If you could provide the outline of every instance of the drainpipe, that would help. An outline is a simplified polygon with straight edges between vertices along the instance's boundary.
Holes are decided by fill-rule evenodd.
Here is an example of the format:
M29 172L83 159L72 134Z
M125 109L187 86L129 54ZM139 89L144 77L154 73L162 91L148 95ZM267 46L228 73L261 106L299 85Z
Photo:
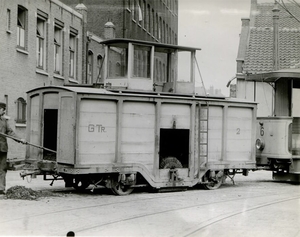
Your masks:
M82 39L82 73L81 77L82 77L80 85L81 84L87 84L87 73L86 69L87 59L87 53L86 53L88 49L87 40L86 33L87 35L87 8L82 2L82 0L80 0L80 2L75 8L75 10L81 14L82 14L83 18L82 33L81 37Z

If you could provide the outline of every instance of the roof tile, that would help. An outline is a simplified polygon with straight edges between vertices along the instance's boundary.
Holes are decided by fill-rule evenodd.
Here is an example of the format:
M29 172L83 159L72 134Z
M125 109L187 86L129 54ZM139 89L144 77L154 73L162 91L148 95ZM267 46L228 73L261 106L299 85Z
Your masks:
M243 67L244 72L253 73L272 71L273 69L273 15L272 10L275 4L265 3L263 4L259 4L256 12L251 14L250 21L254 22L254 26L250 28L249 41ZM281 7L279 6L280 11L279 14L279 59L280 69L295 67L299 67L300 63L300 23L289 14ZM295 6L294 4L286 4L289 10L300 20L300 8Z

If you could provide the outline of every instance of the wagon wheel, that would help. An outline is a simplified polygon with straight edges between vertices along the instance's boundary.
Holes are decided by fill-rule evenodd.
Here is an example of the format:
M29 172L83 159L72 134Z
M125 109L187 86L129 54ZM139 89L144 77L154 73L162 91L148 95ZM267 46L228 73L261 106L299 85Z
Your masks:
M217 173L216 172L216 176L208 179L208 181L211 183L206 184L202 184L205 189L209 190L213 190L217 189L221 186L224 181L226 177L224 174L224 172L222 170Z
M181 168L183 167L180 161L175 157L166 157L168 158L164 158L160 164L160 169L166 169Z
M79 191L82 191L86 189L90 184L91 183L87 181L89 180L81 179L75 179L74 183L73 184L73 188Z
M113 179L111 181L111 189L114 194L122 196L123 195L128 195L135 189L128 185L125 185L120 181Z

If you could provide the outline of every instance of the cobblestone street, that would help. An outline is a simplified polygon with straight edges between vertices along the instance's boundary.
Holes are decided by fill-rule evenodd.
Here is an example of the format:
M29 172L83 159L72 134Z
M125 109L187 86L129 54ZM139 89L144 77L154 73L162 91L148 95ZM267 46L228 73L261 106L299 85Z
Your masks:
M98 188L92 193L88 190L82 193L78 193L72 189L65 189L62 181L55 182L53 186L49 186L49 181L44 181L39 177L28 182L21 179L16 171L10 171L7 178L8 188L17 185L25 186L34 190L49 190L57 196L42 198L36 201L6 199L1 196L0 236L6 236L10 235L15 236L25 235L30 236L64 236L69 231L74 231L79 236L204 236L300 236L299 224L300 220L300 190L299 185L271 181L271 173L264 171L251 172L248 177L236 176L235 185L229 180L217 190L204 190L200 188L191 189L183 192L173 192L155 193L142 190L138 190L129 196L114 196L106 189Z

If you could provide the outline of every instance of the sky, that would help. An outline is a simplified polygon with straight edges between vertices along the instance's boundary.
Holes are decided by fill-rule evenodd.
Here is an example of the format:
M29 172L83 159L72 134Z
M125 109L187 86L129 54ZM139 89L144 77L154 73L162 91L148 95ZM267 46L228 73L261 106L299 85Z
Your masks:
M236 61L239 43L239 36L242 24L241 19L250 17L250 6L251 0L179 0L179 9L178 44L180 45L201 48L197 53L197 59L204 84L207 91L212 86L216 89L221 89L223 95L229 96L229 88L226 87L227 82L235 76L236 72ZM203 86L198 72L196 69L196 86ZM258 3L269 2L274 2L274 0L258 0Z

